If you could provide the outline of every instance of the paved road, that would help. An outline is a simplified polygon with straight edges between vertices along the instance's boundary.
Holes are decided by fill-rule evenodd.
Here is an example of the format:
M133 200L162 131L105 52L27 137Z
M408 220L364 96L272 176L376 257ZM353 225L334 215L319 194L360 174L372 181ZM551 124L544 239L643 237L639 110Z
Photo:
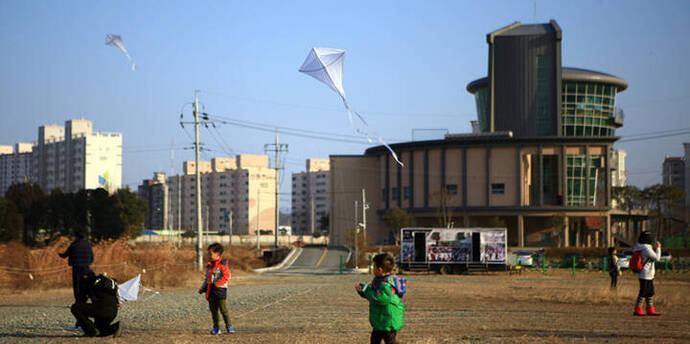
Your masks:
M348 249L341 247L309 246L305 246L291 264L282 269L268 272L271 273L307 274L336 274L340 273L341 256L343 264L350 254ZM348 270L343 270L344 273L350 271Z

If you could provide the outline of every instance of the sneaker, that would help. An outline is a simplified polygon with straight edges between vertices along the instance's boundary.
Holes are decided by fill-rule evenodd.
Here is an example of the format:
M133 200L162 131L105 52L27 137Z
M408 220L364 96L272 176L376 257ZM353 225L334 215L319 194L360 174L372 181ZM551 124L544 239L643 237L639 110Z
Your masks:
M218 326L214 326L212 330L211 332L210 330L210 334L215 335L216 335L220 333L220 328Z
M235 329L233 327L227 326L226 325L226 330L228 334L233 334L235 333Z

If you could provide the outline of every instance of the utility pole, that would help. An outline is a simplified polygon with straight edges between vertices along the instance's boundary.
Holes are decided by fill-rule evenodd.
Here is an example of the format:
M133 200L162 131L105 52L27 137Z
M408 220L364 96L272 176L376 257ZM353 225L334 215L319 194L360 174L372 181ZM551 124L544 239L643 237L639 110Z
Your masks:
M194 112L195 138L195 170L196 192L197 233L197 262L199 271L202 271L203 267L202 235L202 225L201 202L201 185L199 163L199 115L199 108L198 95L199 91L195 89Z
M233 225L233 218L234 214L232 209L230 210L229 223L229 229L230 233L229 240L229 245L232 246Z
M311 198L310 212L311 220L311 228L312 240L314 235L315 230L314 215L314 197L312 193Z
M366 192L364 188L362 190L362 222L361 227L364 232L366 237L366 228L367 230L366 223L366 211L369 207L368 203L366 201Z
M280 162L279 157L281 152L288 152L288 144L279 144L278 134L278 130L276 128L275 139L275 144L265 144L264 148L266 152L275 152L275 162L274 166L275 170L275 227L274 232L275 238L274 247L278 247L278 240L279 220L280 216L279 203L280 175ZM274 148L268 148L272 146Z
M259 227L260 213L260 189L257 188L257 215L255 223L255 228L257 239L257 250L260 250L260 231Z
M355 226L354 229L354 243L355 259L354 257L355 265L355 269L358 269L358 234L359 230L358 211L358 201L355 200L354 203Z

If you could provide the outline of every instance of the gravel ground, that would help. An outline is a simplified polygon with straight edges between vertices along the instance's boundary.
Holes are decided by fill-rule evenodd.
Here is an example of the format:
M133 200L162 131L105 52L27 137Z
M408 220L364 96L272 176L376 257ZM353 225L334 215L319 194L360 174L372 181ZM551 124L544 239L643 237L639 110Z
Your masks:
M228 305L237 334L214 336L207 334L211 323L207 303L194 289L162 290L160 295L141 301L125 303L121 308L120 317L125 325L122 338L80 338L60 328L73 322L68 306L71 302L71 292L67 290L44 292L37 294L0 296L0 343L102 343L216 343L367 343L370 331L367 303L355 294L354 283L366 281L372 277L363 275L307 276L294 275L256 275L234 280L228 292ZM604 342L625 343L631 342L686 343L690 340L690 313L686 301L678 305L660 305L661 317L632 318L632 300L608 303L599 300L597 304L578 301L578 295L560 301L556 296L569 288L605 288L606 280L599 275L581 276L575 279L561 276L543 278L537 275L516 277L506 275L480 276L409 275L404 328L397 338L406 343L462 343L479 342L502 343ZM690 284L687 280L658 282L657 290L680 290L686 299ZM622 281L630 289L635 281L631 277ZM582 296L591 297L591 292L584 292Z

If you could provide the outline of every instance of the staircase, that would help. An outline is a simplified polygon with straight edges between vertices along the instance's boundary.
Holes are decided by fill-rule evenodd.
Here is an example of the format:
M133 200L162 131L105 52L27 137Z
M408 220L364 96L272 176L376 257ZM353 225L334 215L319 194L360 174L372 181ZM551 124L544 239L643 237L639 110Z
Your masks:
M410 263L409 266L409 271L412 272L427 272L431 269L430 268L428 263Z
M488 273L488 264L482 263L467 263L466 267L466 271L468 274L481 273Z

